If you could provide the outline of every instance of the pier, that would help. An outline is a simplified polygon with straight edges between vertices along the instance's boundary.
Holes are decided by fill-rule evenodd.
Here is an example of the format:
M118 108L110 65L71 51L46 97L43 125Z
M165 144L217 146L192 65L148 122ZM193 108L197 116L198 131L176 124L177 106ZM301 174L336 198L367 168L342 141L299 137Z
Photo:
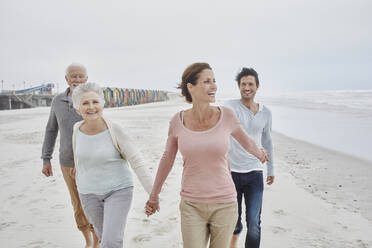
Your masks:
M27 89L12 91L2 91L0 94L0 110L8 110L15 109L30 108L42 106L50 106L54 95L52 95L52 89L54 88L54 84L45 84Z

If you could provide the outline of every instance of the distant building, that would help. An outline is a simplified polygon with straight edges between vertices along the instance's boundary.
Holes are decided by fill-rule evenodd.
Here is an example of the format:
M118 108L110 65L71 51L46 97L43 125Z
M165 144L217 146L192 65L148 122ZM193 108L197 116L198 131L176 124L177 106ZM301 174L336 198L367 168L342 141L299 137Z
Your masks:
M54 87L54 83L50 83L46 84L43 84L39 86L34 87L21 90L11 91L2 91L0 94L0 110L19 109L25 108L29 108L41 106L50 106L53 98L52 91Z

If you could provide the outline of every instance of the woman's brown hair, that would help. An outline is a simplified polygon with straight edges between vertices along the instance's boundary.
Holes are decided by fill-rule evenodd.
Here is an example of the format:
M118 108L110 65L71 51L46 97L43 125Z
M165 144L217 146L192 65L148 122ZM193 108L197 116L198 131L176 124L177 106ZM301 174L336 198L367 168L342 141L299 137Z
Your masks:
M182 81L178 86L177 88L182 90L181 91L183 96L185 96L187 102L192 103L192 98L190 92L189 92L187 87L187 83L192 83L190 84L196 85L199 75L203 70L208 69L212 70L212 69L208 63L193 63L187 67L183 73L182 77Z

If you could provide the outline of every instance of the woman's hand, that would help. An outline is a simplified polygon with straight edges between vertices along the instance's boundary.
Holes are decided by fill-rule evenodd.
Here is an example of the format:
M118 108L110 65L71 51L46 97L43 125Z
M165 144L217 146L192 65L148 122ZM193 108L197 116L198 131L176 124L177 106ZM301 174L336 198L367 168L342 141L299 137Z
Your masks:
M153 214L157 211L160 211L159 201L150 201L149 199L146 203L145 210L146 215L149 216Z
M269 162L269 159L267 151L263 148L261 148L262 156L260 157L260 161L263 163L267 162L268 160Z

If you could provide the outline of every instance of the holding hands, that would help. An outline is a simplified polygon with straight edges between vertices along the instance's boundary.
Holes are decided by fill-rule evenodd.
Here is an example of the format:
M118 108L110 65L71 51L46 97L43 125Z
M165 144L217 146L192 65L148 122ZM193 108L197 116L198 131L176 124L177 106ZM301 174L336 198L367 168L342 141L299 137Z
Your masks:
M155 201L149 200L146 202L145 208L145 212L147 216L149 216L153 214L157 211L160 211L159 201Z
M268 161L269 161L268 153L265 149L261 148L262 154L263 154L260 159L261 162L264 163ZM273 176L267 176L266 181L268 185L269 185L273 184L274 180L275 177Z
M260 157L260 161L263 163L268 162L266 161L270 161L269 160L268 152L263 148L259 149L261 150L262 154Z

